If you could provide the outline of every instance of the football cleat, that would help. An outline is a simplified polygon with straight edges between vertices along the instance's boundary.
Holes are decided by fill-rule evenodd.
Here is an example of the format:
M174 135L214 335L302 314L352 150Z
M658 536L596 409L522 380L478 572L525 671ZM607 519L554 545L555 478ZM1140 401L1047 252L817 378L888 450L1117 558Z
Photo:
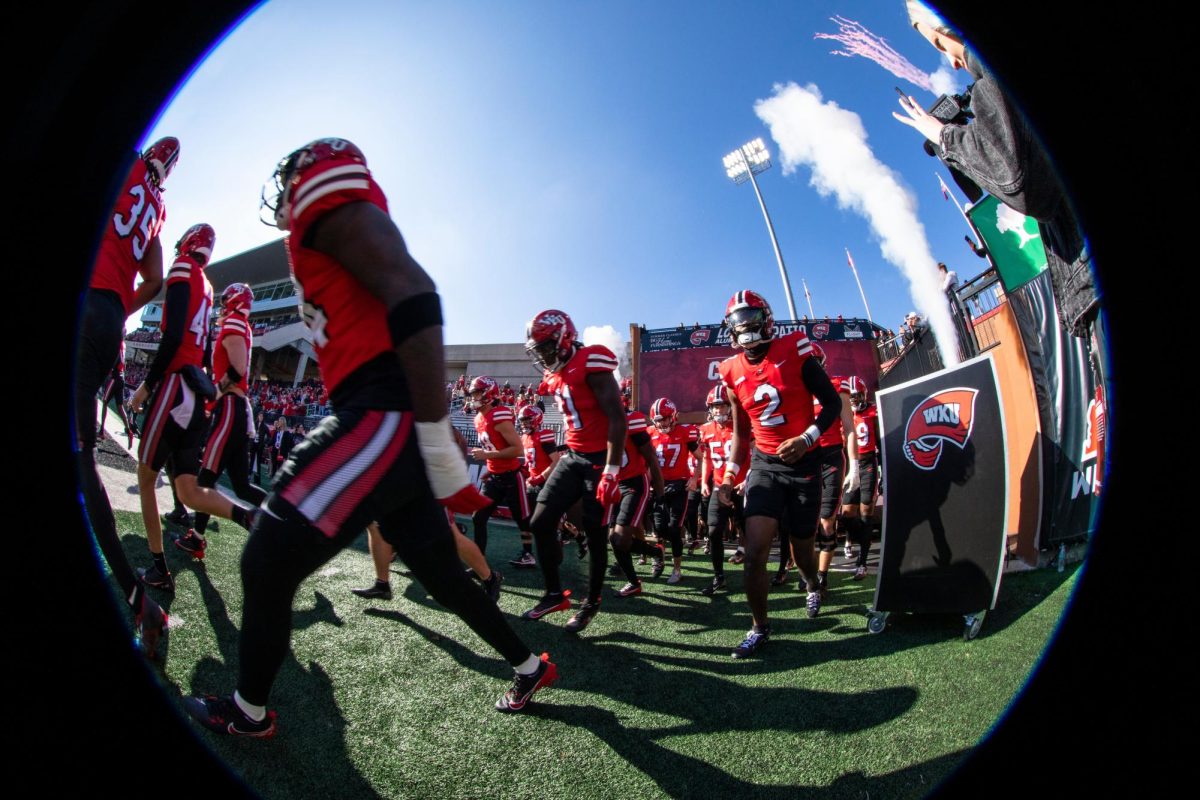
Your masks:
M529 568L536 567L537 563L534 555L530 552L525 552L519 557L509 561L509 564L517 568Z
M744 551L738 549L728 560L729 563L734 564L740 564L744 562L745 558Z
M566 631L574 633L582 632L590 623L591 621L598 612L600 605L599 601L587 601L582 604L577 612L568 622L564 627Z
M198 560L204 559L207 542L198 534L193 529L189 529L186 534L174 538L174 543L177 548L191 555Z
M864 580L866 576L866 566L857 566L852 579L852 580L859 581Z
M848 561L853 559L853 549L852 544L848 537L844 545L844 556Z
M811 619L817 617L820 611L821 605L821 593L818 591L811 591L807 593L806 604L806 609L807 617Z
M608 570L608 574L613 577L619 577L623 575L623 571L619 563L614 562L609 566Z
M788 571L785 569L777 572L771 580L771 586L782 586L788 581Z
M717 591L725 588L726 581L724 575L718 575L713 578L711 585L700 590L701 595L712 596Z
M490 576L486 581L483 581L483 587L488 596L493 602L498 603L503 576L498 570L492 569Z
M191 517L187 512L176 509L163 516L167 521L185 528L189 528L193 525Z
M159 570L155 564L148 568L139 568L137 571L138 578L147 586L151 587L172 593L175 591L175 584L172 575L168 572L165 573Z
M391 600L394 596L389 582L381 582L376 580L371 587L360 589L351 589L351 592L357 596L368 599L372 599Z
M681 571L675 568L672 573L668 578L667 583L672 585L677 584L680 582L682 578Z
M220 734L266 738L275 736L277 713L269 710L262 721L255 721L246 716L236 704L232 697L222 698L210 695L186 697L182 702L189 715L207 729Z
M543 653L540 657L540 663L537 670L530 675L515 674L512 687L498 700L495 706L497 710L504 712L517 712L523 709L528 702L538 690L549 686L557 680L558 674L556 665L550 661L547 653Z
M662 543L655 544L658 550L658 554L653 558L652 575L653 580L659 578L665 569L665 549Z
M575 539L578 550L577 556L580 561L587 556L588 550L588 542L585 534L580 533Z
M744 640L732 651L731 656L736 659L751 657L758 650L768 642L770 634L770 630L768 626L760 631L752 629L748 632Z
M617 590L618 596L625 597L640 595L643 590L643 588L640 582L636 584L632 583L626 583L621 589Z
M532 608L521 614L524 619L537 620L550 613L568 610L571 606L569 589L557 594L547 594Z
M158 646L169 625L169 615L143 591L140 610L135 617L135 629L139 645L144 654L151 659L156 658Z

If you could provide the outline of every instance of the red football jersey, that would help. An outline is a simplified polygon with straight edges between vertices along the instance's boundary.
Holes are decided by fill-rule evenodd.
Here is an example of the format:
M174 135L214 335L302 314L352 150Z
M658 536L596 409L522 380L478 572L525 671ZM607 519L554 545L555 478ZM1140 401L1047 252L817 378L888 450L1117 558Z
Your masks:
M134 281L150 242L159 235L166 215L160 191L152 184L144 160L139 156L135 160L112 215L104 231L91 281L89 287L114 291L121 299L126 315L130 314L134 293Z
M872 403L862 412L855 412L854 417L858 456L861 457L878 452L878 423L876 406Z
M719 485L723 480L726 465L732 456L732 427L724 427L713 420L700 426L699 431L700 445L705 451L710 462L709 473L714 485ZM735 476L735 485L743 481L749 469L749 460L740 467L739 474Z
M306 230L325 214L347 203L366 201L387 212L387 200L365 165L348 160L332 159L315 165L293 189L292 227L286 243L291 273L296 286L300 313L311 333L322 379L331 393L352 372L370 360L392 349L386 306L329 255L302 246Z
M569 361L557 373L546 372L544 381L547 391L543 394L554 394L566 427L565 442L570 449L582 453L591 453L606 450L608 437L608 418L601 409L590 386L586 382L586 375L598 372L614 372L618 365L617 357L604 345L591 345L579 348Z
M818 446L843 446L842 424L840 415L818 439ZM844 376L830 376L830 380L834 390L840 394L849 394L852 388ZM814 408L814 418L821 412L821 404L814 396L813 400ZM848 398L843 398L843 403L849 402Z
M617 475L618 481L639 476L646 472L648 468L642 453L634 443L632 438L638 433L648 435L648 422L645 414L637 410L627 412L627 432L620 470Z
M498 430L498 425L505 422L515 425L515 417L512 409L502 405L495 405L486 412L478 412L474 418L474 426L478 435L481 448L488 450L502 450L510 446ZM518 469L520 465L519 457L498 459L486 459L487 472L496 473L505 473Z
M757 364L751 364L742 352L725 360L719 366L720 379L737 398L750 420L756 446L763 453L773 455L784 441L801 435L813 422L813 399L802 379L802 364L811 356L812 347L804 331L799 331L775 339L770 343L765 357Z
M180 256L171 267L166 276L166 287L168 291L168 301L164 304L163 319L168 318L169 291L173 285L183 282L189 285L189 305L186 317L188 321L181 344L166 369L164 375L169 375L190 364L202 367L210 332L209 317L213 302L213 291L201 265L189 256Z
M224 343L227 337L236 337L244 340L247 354L247 365L240 381L236 384L244 392L248 392L249 356L252 345L252 334L246 316L238 313L229 313L222 323L214 346L213 359L213 374L218 382L225 376L230 363Z
M655 428L651 429L651 440L657 454L664 481L690 478L692 473L688 457L689 453L688 444L699 442L699 431L694 425L676 424L670 433L664 433Z
M557 446L554 432L549 429L541 429L532 434L522 434L521 438L527 474L530 476L544 472L551 462L550 456L545 452L546 445L552 450Z

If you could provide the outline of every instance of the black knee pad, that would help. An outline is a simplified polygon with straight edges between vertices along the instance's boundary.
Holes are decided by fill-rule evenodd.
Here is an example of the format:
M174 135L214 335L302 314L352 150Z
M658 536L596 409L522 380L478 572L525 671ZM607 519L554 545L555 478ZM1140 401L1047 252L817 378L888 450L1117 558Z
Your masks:
M819 552L832 552L836 550L836 532L827 532L819 525L816 534L816 547Z

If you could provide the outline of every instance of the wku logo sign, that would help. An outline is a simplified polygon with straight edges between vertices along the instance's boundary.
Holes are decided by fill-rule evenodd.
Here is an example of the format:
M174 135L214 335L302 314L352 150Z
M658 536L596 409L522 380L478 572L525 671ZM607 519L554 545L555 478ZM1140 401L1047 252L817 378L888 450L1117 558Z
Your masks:
M691 333L689 338L692 345L695 346L700 346L709 340L710 336L710 329L697 329Z
M905 425L903 451L906 459L920 470L933 471L939 462L945 442L949 442L963 450L971 436L974 418L974 404L978 391L970 388L960 387L941 391L930 396L918 404Z

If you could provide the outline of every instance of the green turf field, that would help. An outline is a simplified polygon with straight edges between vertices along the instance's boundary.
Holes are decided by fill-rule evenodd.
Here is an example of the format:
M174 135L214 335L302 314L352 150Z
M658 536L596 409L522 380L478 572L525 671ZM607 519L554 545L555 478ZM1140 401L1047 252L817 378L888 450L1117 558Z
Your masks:
M279 715L279 733L271 740L219 739L201 730L201 736L248 784L267 798L614 797L919 797L948 775L1005 709L1038 659L1069 599L1078 568L1009 574L977 640L963 642L961 616L897 616L880 636L866 633L864 610L873 598L874 576L855 584L846 573L830 573L830 594L819 618L807 620L795 577L771 593L773 639L756 659L735 662L728 655L750 625L739 567L727 567L731 592L709 599L696 593L712 576L707 556L684 557L684 582L675 586L645 577L646 594L628 599L614 595L624 579L610 578L601 613L580 638L563 632L567 613L529 623L518 616L540 596L540 571L505 568L520 549L513 527L493 524L488 556L506 575L500 606L534 652L548 651L559 667L561 679L518 716L496 713L492 704L510 683L511 668L393 564L394 601L366 601L349 594L373 578L364 536L302 585L295 601L293 643L270 702ZM227 693L234 688L241 595L238 561L247 534L224 520L218 533L210 524L208 556L193 563L168 544L168 561L178 584L174 598L153 591L173 617L161 669L169 694ZM140 514L117 513L118 526L132 565L150 565ZM586 577L572 544L565 548L564 585L582 591Z

